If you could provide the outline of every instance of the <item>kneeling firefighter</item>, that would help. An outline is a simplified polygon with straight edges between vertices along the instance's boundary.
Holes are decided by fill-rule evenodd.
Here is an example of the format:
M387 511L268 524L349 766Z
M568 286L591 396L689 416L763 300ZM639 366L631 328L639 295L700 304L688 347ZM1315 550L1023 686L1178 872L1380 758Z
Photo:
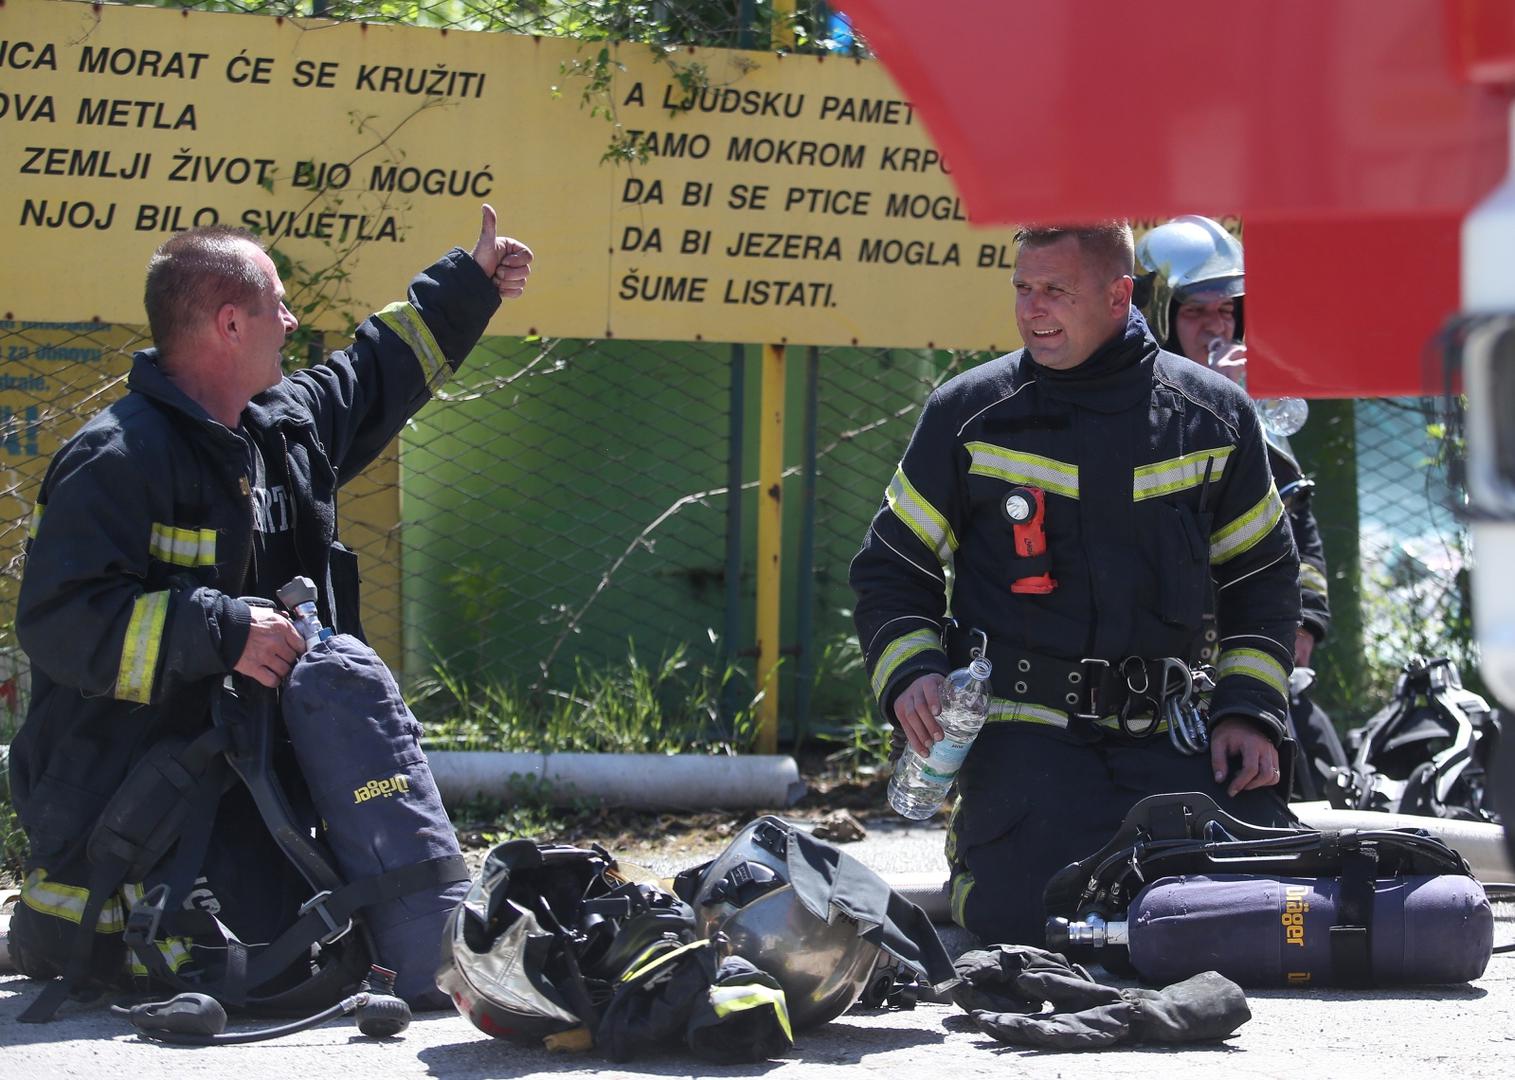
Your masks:
M252 1014L303 1015L323 1011L353 994L374 961L397 973L395 993L412 1006L437 1009L447 1003L433 985L443 923L466 889L468 873L418 740L421 730L378 654L353 636L333 635L316 621L314 585L303 577L280 591L308 645L278 696L242 676L231 676L212 700L212 728L192 739L165 740L141 759L100 814L86 841L87 882L83 889L34 880L25 914L62 948L18 956L18 967L33 978L58 976L20 1017L30 1022L48 1021L69 992L121 985L128 969L136 992L174 990ZM38 897L54 899L62 917L45 921L35 914ZM235 850L212 840L235 834Z
M1134 297L1162 347L1241 382L1245 370L1244 319L1245 288L1244 255L1241 244L1218 222L1196 215L1184 215L1146 233L1136 245L1138 280ZM1305 475L1282 430L1264 415L1268 463L1283 504L1299 556L1301 619L1294 646L1295 671L1290 680L1289 728L1299 754L1293 774L1292 797L1307 800L1326 799L1333 769L1347 766L1347 757L1329 717L1309 697L1315 674L1310 666L1314 649L1325 639L1331 624L1324 548L1310 502L1315 483ZM1212 600L1203 659L1212 663L1217 646Z

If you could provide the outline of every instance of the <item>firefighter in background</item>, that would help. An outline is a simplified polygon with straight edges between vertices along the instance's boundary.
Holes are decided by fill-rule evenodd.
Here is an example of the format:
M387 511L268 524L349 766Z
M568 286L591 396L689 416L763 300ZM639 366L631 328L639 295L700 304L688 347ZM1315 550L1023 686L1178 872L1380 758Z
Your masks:
M958 774L959 796L948 837L952 916L987 942L1041 944L1044 938L1043 890L1053 873L1106 844L1137 800L1162 791L1206 791L1227 811L1262 826L1291 820L1277 786L1299 604L1297 555L1271 475L1257 415L1241 389L1220 375L1161 350L1132 299L1134 242L1124 221L1086 227L1025 229L1017 236L1015 318L1026 348L957 376L932 393L851 570L857 628L878 706L919 753L940 738L940 693L946 673L966 662L975 630L986 634L993 668L991 713ZM1208 751L1184 754L1163 720L1200 648L1213 582L1221 649L1210 707ZM1015 495L1029 488L1037 493L1046 552L1023 556L1015 545Z
M1245 369L1244 324L1244 266L1242 246L1217 221L1188 214L1146 233L1136 247L1138 278L1136 300L1165 349L1215 369L1238 383ZM1291 733L1301 752L1294 771L1293 796L1310 801L1324 798L1331 767L1348 767L1347 757L1329 717L1309 698L1312 652L1325 637L1330 623L1326 568L1322 542L1311 506L1312 481L1305 477L1287 442L1287 436L1270 431L1265 422L1269 465L1284 504L1300 559L1301 622L1294 643L1295 674L1290 713ZM1214 627L1207 629L1207 652L1214 652Z

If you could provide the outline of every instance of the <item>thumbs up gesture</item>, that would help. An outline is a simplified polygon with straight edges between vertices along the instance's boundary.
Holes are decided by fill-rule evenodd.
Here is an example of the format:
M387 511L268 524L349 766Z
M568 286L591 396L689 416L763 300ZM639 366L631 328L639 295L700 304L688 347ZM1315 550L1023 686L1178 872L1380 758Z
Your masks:
M522 296L533 257L531 249L514 238L497 236L497 218L495 210L489 204L482 204L483 218L479 237L471 255L484 272L489 275L500 296L507 299Z

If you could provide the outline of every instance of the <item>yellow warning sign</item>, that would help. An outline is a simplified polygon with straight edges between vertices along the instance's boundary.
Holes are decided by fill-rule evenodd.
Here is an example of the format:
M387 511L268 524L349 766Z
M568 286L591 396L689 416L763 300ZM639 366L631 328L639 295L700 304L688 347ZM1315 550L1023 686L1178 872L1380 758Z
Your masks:
M915 347L1013 347L1011 230L973 230L920 119L877 63L846 58L578 43L572 40L38 0L12 0L0 8L1 249L29 263L5 298L13 317L141 324L141 272L152 249L173 230L217 221L254 229L287 261L286 287L306 321L338 330L397 296L413 272L453 244L472 245L481 201L496 206L504 229L533 245L539 260L527 299L503 307L493 333ZM609 74L602 90L589 75Z

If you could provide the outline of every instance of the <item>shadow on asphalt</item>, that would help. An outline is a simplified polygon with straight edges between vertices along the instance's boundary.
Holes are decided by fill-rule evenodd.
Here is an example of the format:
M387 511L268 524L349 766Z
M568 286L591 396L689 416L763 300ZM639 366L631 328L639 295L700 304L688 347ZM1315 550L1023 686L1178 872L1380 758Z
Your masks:
M889 1013L847 1013L846 1020L866 1018L882 1022L856 1023L834 1022L797 1035L797 1045L782 1057L763 1062L723 1065L704 1062L688 1053L671 1052L638 1057L626 1062L611 1062L597 1054L553 1054L520 1048L508 1042L475 1040L424 1048L416 1054L431 1076L455 1080L503 1080L533 1074L612 1070L654 1076L699 1076L718 1071L722 1077L764 1076L775 1069L796 1064L829 1065L857 1063L871 1055L945 1042L945 1032L887 1024Z

